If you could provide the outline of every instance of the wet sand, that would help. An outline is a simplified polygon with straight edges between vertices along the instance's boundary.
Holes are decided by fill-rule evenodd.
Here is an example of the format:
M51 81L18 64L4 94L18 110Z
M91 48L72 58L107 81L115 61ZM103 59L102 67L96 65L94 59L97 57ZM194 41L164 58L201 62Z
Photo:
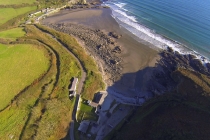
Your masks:
M45 23L71 23L83 25L93 29L99 29L106 33L107 34L114 31L118 34L122 35L122 37L121 38L116 40L116 46L121 46L123 51L120 55L123 61L122 62L123 69L122 70L122 75L128 75L127 77L125 76L116 83L121 83L119 84L115 84L115 87L118 87L119 91L121 88L121 91L125 91L129 88L133 88L134 86L137 72L147 67L153 67L155 64L158 57L158 52L155 50L137 41L133 35L125 29L119 25L111 15L111 10L109 9L103 8L101 9L81 9L72 11L70 10L63 10L56 14L47 18L42 22Z

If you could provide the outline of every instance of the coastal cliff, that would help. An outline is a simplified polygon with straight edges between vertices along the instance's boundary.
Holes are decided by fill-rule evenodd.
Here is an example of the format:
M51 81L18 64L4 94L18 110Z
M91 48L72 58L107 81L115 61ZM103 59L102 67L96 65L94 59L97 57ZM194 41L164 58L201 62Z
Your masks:
M73 12L64 18L52 20L55 23L47 23L46 25L60 32L64 32L77 38L80 42L84 43L84 47L88 54L94 58L98 64L101 73L103 73L108 86L116 85L121 86L122 90L128 93L127 96L132 98L147 100L142 107L138 107L132 106L131 113L115 128L113 133L106 139L117 139L121 140L134 139L204 139L210 137L208 127L210 123L208 118L210 117L209 113L210 77L210 64L203 65L204 59L203 61L196 58L196 56L189 54L182 54L169 47L165 50L160 51L158 60L154 62L156 66L147 64L135 71L123 73L123 71L127 66L132 67L131 62L135 62L135 66L137 66L145 62L150 62L150 59L146 59L151 52L152 51L147 52L142 49L139 51L135 51L140 57L133 57L129 60L126 53L126 48L132 49L133 44L123 47L123 43L120 43L117 36L110 30L102 30L98 27L92 26L93 28L83 25L82 26L80 20L84 24L85 20L90 19L92 20L86 23L93 23L93 20L104 14L96 14L96 12L91 16L89 9L89 14L87 15L83 12L76 14ZM83 8L79 5L68 9L75 9L79 8L83 10L88 7ZM121 39L128 39L130 43L130 38L125 38L126 35L123 34ZM135 56L134 50L130 55ZM144 47L138 44L137 48ZM129 89L123 90L126 85ZM124 93L118 92L122 97ZM138 96L133 95L135 91ZM144 93L148 95L138 95ZM129 81L130 77L133 81ZM125 61L126 65L122 62ZM107 25L109 23L105 21ZM122 55L124 52L126 55ZM142 63L138 63L139 60ZM117 85L116 82L120 83Z
M173 90L166 92L160 96L156 96L150 100L141 107L137 108L134 108L132 112L120 126L119 128L115 130L115 134L110 137L113 139L119 140L134 139L178 139L193 140L199 139L206 140L210 137L209 133L210 127L209 129L210 120L209 122L210 113L209 115L210 109L209 110L210 102L210 77L197 71L186 69L180 67L170 73L170 78L174 81L174 86Z

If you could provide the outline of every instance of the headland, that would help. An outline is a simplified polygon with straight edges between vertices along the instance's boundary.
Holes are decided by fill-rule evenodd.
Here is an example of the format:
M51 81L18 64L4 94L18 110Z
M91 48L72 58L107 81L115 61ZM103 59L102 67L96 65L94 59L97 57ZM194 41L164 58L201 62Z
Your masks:
M69 139L73 140L100 139L172 139L209 139L210 85L210 65L205 57L194 52L188 54L175 45L183 44L170 39L169 35L163 36L153 31L140 25L135 18L118 9L127 10L125 3L114 3L109 7L102 5L100 0L58 0L54 1L38 0L15 0L17 1L0 2L2 22L0 24L0 63L2 67L0 74L1 95L0 102L0 135L1 139ZM145 33L152 38L146 38L136 32L148 29ZM149 5L154 7L153 0ZM118 10L119 14L115 15L115 10ZM157 45L159 49L152 46L152 44ZM201 34L208 31L200 30ZM47 26L39 25L39 22ZM130 26L122 25L133 25L134 29ZM201 8L202 14L205 9ZM133 2L135 8L137 3Z
M124 88L131 88L135 82L136 72L147 67L151 66L155 66L156 61L158 58L158 51L154 50L143 44L137 41L133 35L127 31L122 27L112 18L111 14L111 10L107 8L102 8L98 9L94 8L95 9L64 10L44 20L43 19L43 24L47 25L59 31L67 33L77 38L77 39L91 55L95 58L96 62L100 62L103 67L103 71L105 72L104 78L108 86L114 85L112 84L116 82L122 83L120 88L119 83L117 87L121 89L122 87L125 92ZM122 81L121 77L123 75L127 73L134 73Z
M67 8L43 20L42 24L50 27L60 32L66 33L76 38L80 45L82 45L89 55L93 57L107 85L107 89L108 94L102 106L103 111L99 112L99 118L97 122L97 126L93 125L90 131L94 134L96 134L96 139L102 139L127 115L133 111L130 105L135 106L141 106L145 101L166 93L178 92L177 88L180 83L175 80L180 78L179 75L195 73L196 77L200 73L207 76L210 76L210 63L203 64L203 62L196 58L196 56L189 54L182 54L169 47L165 50L150 48L150 45L147 45L140 43L134 35L119 25L111 15L111 10L96 3L89 5L75 5L72 7ZM111 108L108 112L104 112L104 105L106 109ZM124 114L121 112L123 107ZM119 105L121 107L115 107Z
M169 47L165 50L155 49L150 47L151 45L142 44L134 35L118 24L115 19L111 15L111 9L100 6L96 1L91 8L87 7L75 6L74 7L65 9L53 15L42 21L42 23L50 27L73 36L80 42L90 55L94 57L102 73L108 87L117 91L126 96L131 97L138 95L145 96L148 98L156 94L160 94L171 90L174 86L171 81L170 76L170 72L173 71L179 67L184 67L187 69L191 69L209 75L209 62L204 66L202 62L193 55L187 54L185 55L178 52ZM160 76L168 77L168 86L158 83L154 78L157 73L165 73ZM169 70L169 73L165 72Z

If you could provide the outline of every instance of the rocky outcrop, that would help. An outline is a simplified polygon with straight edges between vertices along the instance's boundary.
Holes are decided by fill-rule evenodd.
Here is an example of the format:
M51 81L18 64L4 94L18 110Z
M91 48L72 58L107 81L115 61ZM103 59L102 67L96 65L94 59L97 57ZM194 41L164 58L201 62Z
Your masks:
M86 47L85 48L95 59L100 66L100 62L103 66L103 69L106 76L106 81L109 85L116 81L121 77L122 73L122 64L121 66L122 58L118 56L123 50L120 46L116 46L117 39L114 33L110 34L106 34L100 30L91 29L84 26L69 23L63 24L49 24L48 26L57 30L74 36L78 38L84 42ZM177 82L171 76L172 73L179 68L186 69L193 71L196 71L205 75L210 76L210 64L203 65L202 61L198 60L194 55L190 54L183 55L169 47L168 49L160 52L160 59L154 68L151 68L152 70L151 76L144 83L145 88L143 92L147 92L155 95L159 95L164 93L169 92L175 89L177 85ZM138 83L136 83L137 89L138 87ZM138 89L141 90L143 89Z
M122 50L121 46L116 46L113 50L112 52L117 53L121 53L122 51Z
M210 64L208 63L205 65L203 64L201 60L197 59L195 55L189 54L183 55L178 52L173 50L173 49L168 47L168 49L161 52L160 54L161 58L154 68L153 69L152 75L150 79L146 84L147 88L147 92L150 92L156 95L157 94L161 94L172 91L175 89L176 89L178 83L173 79L177 79L174 77L172 79L171 74L178 69L184 69L197 72L203 74L207 76L210 76Z
M162 139L176 139L193 140L200 139L207 140L210 136L210 128L209 126L210 122L209 118L210 116L209 112L210 110L209 105L210 107L210 87L208 84L210 81L206 76L202 75L205 79L200 78L201 75L199 73L186 70L177 70L171 75L176 78L177 78L177 82L181 82L178 87L178 92L170 92L162 96L157 96L133 111L129 117L124 121L122 126L117 129L110 139L116 140L141 139L149 139L153 140ZM190 73L190 77L186 76Z
M118 35L118 34L114 32L110 32L109 35L117 39L121 38L122 36L123 35Z
M210 72L210 63L207 63L206 66L207 67L209 74Z

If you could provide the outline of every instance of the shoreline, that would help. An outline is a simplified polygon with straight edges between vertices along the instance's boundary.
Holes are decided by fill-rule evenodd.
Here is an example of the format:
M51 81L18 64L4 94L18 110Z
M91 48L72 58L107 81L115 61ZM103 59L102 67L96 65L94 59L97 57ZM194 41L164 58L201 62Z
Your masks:
M106 100L114 100L118 103L135 106L140 106L148 100L152 98L174 90L176 88L177 84L171 75L174 72L180 69L187 69L187 70L201 73L210 76L210 64L203 66L201 61L197 59L194 55L185 55L173 50L172 48L168 47L164 50L156 50L151 48L147 45L142 44L136 40L134 35L124 28L120 26L117 22L111 15L111 9L84 9L75 11L64 10L44 20L42 23L58 31L66 33L74 37L87 52L91 56L93 57L99 68L107 86L106 90L109 96ZM97 127L91 127L91 133L97 134L96 138L102 139L110 131L105 127L109 124L113 124L112 120L116 119L116 113L109 118L104 118L106 115L102 113L104 115L98 115L108 122L107 123L98 124ZM99 119L99 123L104 121ZM115 125L120 122L115 121ZM120 110L118 113L123 114ZM101 134L106 134L102 136Z
M111 9L103 8L99 9L93 8L95 9L70 10L64 10L44 20L43 23L59 31L64 32L75 37L80 39L83 43L85 48L89 54L93 56L98 64L99 68L102 64L104 68L104 78L108 88L107 90L112 90L116 91L122 95L126 97L143 96L147 99L152 97L156 94L160 94L164 91L169 91L174 85L168 71L173 71L180 66L187 69L189 68L207 75L210 71L210 64L208 63L204 66L201 61L196 58L196 56L189 54L185 55L173 50L172 48L168 47L164 50L160 49L156 50L150 47L139 42L137 38L131 33L123 27L120 26L117 22L111 15ZM167 71L163 76L168 77L169 81L169 87L165 87L154 81L156 73L161 73L161 71ZM113 32L120 36L119 38L115 38L109 34ZM115 51L116 46L120 48L120 52Z
M203 54L197 50L195 49L193 49L182 43L178 41L174 40L173 39L161 34L151 32L151 29L145 25L137 23L139 24L137 25L142 27L141 28L148 30L146 29L150 30L145 32L148 32L146 33L142 31L140 31L136 27L128 25L132 28L139 31L138 32L143 32L143 34L145 34L152 38L161 44L156 45L154 44L150 44L155 47L153 48L156 49L166 50L168 46L169 47L173 48L174 51L177 51L183 55L195 55L203 64L208 63L210 63L210 52L205 53ZM132 34L138 38L140 42L144 43L145 41L145 40L140 37L134 33ZM115 20L119 23L119 24L123 26L122 24L127 24L129 23L125 23L118 19ZM103 5L110 6L109 4L106 4L106 0L103 4ZM133 17L128 15L125 17L133 18L135 17ZM152 34L156 37L152 37L147 33L151 34ZM116 11L112 8L111 6L112 11ZM114 18L116 18L116 15L113 15ZM147 45L148 41L146 41L146 42ZM131 32L128 28L129 32ZM162 41L158 41L161 39ZM134 23L132 24L137 24L135 23ZM162 42L163 40L165 42Z
M84 41L88 47L86 47L92 55L96 57L97 62L99 56L96 54L99 53L96 47L99 46L105 47L107 49L101 51L108 51L105 55L110 54L110 58L116 58L113 60L117 60L117 65L112 67L112 69L116 70L120 73L117 77L114 72L111 76L109 71L106 73L107 79L115 77L115 78L107 81L108 86L113 85L117 81L122 83L122 75L129 73L133 73L129 77L125 78L130 81L130 85L124 84L124 86L116 86L118 90L122 91L124 90L127 92L128 89L134 86L135 82L136 72L146 67L150 67L155 66L156 60L158 57L158 51L150 48L145 45L140 43L133 38L130 34L123 29L119 25L111 15L111 10L106 8L100 9L86 9L74 11L64 10L48 18L43 21L44 24L57 24L57 27L54 26L54 29L57 28L57 30L68 33L71 35ZM102 41L101 44L96 40L100 39L96 37L90 38L94 36L98 34L95 30L99 30L99 32L105 36L101 37L112 41ZM118 35L122 35L122 38L117 39L109 35L110 32L114 32ZM94 46L90 49L91 44L88 45L87 40L91 40L95 41ZM80 35L83 34L88 30L90 37L86 35L87 38L85 42L84 37ZM118 45L120 48L120 52L113 53L113 51ZM79 32L79 28L85 28ZM109 63L108 60L102 65ZM73 28L77 28L77 34L76 32ZM103 58L99 60L104 61ZM75 27L79 25L81 27ZM109 68L105 68L105 71ZM71 27L67 26L73 26ZM69 29L69 31L66 30ZM123 89L120 88L123 87Z

